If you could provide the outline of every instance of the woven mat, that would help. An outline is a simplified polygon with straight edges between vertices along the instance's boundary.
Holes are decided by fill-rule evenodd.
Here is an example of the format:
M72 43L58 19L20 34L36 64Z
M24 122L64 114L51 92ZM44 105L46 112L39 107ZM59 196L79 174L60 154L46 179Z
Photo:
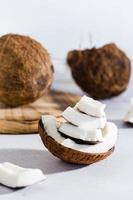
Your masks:
M46 97L46 95L42 97L36 101L34 103L19 107L15 108L5 108L1 103L0 108L0 134L26 134L37 133L38 131L38 119L39 121L41 115L46 114L54 115L55 116L59 118L61 113L64 109L70 105L71 106L72 106L78 101L80 97L76 95L70 93L52 90Z

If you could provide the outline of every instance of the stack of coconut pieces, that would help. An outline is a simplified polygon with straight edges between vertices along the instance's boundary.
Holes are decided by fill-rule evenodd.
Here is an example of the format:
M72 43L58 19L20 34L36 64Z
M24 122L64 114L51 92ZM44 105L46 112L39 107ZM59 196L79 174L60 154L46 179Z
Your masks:
M67 121L66 123L62 123L59 129L59 130L64 137L67 137L73 140L78 143L83 144L96 144L100 142L103 142L104 139L102 134L102 130L105 126L107 121L106 118L104 110L105 108L105 104L99 103L101 102L96 101L91 98L84 96L83 96L79 102L78 102L74 108L70 107L67 108L62 114L62 115Z
M60 158L64 160L69 162L87 164L92 163L105 158L113 152L117 137L117 127L112 123L107 121L105 113L105 105L100 102L86 96L83 96L77 104L73 108L69 107L61 114L66 121L62 123L57 123L56 117L48 115L42 116L39 125L39 131L44 144L48 148L51 153Z

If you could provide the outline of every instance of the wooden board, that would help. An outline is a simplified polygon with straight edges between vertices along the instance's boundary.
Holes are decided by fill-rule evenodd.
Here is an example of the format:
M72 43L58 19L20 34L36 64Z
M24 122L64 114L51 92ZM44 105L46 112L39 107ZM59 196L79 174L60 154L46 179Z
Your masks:
M70 105L71 106L72 106L78 101L80 97L73 94L59 91L52 90L46 97L46 95L42 97L36 101L34 103L19 107L15 108L5 108L1 103L0 108L0 133L3 134L24 134L37 133L38 131L38 121L43 114L48 114L53 115L59 118L61 113L64 109Z

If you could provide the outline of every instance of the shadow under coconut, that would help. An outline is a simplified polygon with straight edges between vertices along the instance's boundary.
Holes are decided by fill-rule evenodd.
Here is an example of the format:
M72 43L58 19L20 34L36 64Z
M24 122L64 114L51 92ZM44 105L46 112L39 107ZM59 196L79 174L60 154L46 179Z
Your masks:
M28 168L38 168L42 170L46 175L49 174L59 173L62 172L74 170L84 167L86 166L84 165L78 165L66 163L51 155L48 151L40 150L34 150L16 149L0 149L0 163L5 162L10 162L17 165ZM8 188L2 185L0 185L0 194L5 194L14 192L20 190L18 189L14 189Z
M0 195L5 194L13 193L14 192L19 190L21 189L15 189L9 188L5 186L0 184Z
M125 122L121 120L110 120L110 121L115 123L119 129L133 128L133 124L128 122Z

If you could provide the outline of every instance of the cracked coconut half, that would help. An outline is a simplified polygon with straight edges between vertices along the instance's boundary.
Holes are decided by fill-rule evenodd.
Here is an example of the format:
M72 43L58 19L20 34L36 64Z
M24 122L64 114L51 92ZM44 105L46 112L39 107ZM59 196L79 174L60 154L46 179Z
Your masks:
M115 44L111 43L104 46L100 48L96 48L81 50L73 50L68 53L67 58L67 62L70 67L72 75L72 76L81 89L96 99L103 99L111 97L119 94L125 90L127 88L131 72L131 64L129 59L123 51L118 48Z
M66 120L59 120L54 117L55 116L47 115L42 116L39 122L39 133L44 144L47 149L55 156L65 161L70 163L83 164L90 164L104 159L110 155L114 151L115 145L117 138L117 128L115 124L110 122L107 122L106 117L104 110L105 109L105 105L91 98L84 96L80 100L74 107L69 107L62 113L62 117Z

